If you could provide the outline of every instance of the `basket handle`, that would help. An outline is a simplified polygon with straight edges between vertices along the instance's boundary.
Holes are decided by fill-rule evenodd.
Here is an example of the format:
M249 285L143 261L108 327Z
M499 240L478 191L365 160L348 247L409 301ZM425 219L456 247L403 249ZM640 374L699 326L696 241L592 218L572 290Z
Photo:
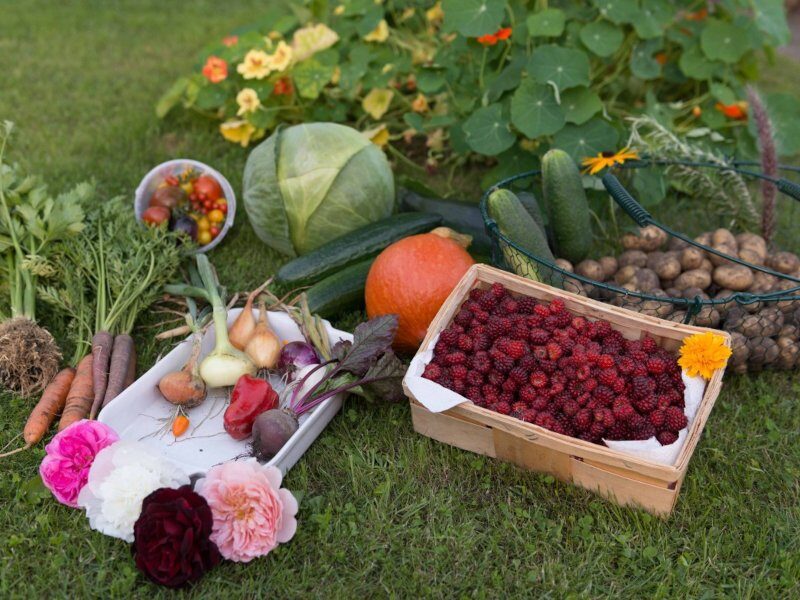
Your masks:
M643 227L653 223L653 219L649 212L640 205L613 174L607 172L602 178L602 183L608 192L621 208L623 208L638 225Z
M776 187L782 192L790 196L796 200L800 200L800 185L792 181L788 180L784 178L779 178L776 183Z

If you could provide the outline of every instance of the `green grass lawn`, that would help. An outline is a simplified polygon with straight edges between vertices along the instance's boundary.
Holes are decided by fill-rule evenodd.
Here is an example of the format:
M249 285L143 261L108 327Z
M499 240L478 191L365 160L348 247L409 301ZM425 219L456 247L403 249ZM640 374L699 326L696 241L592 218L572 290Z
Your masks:
M674 515L665 522L638 510L620 508L583 490L440 444L414 434L407 405L387 407L350 402L286 478L285 485L302 496L297 537L266 558L247 565L224 563L187 594L198 597L397 596L504 596L518 594L547 597L727 597L784 598L800 596L800 412L796 409L800 382L786 373L728 378L693 459ZM18 123L13 156L48 179L56 190L85 178L96 178L103 196L129 195L148 168L168 158L187 156L215 165L239 190L246 152L221 140L209 123L179 115L160 123L153 114L153 104L168 84L192 65L196 51L209 39L257 17L264 1L166 3L153 1L58 3L0 1L0 117ZM167 596L136 573L127 544L92 531L82 513L59 505L31 484L44 450L40 447L0 462L0 597L70 597ZM272 273L279 259L256 240L241 211L235 228L212 257L230 289L249 289ZM0 395L0 447L17 435L31 406L28 401ZM170 346L152 342L153 329L138 329L142 369ZM771 85L782 86L788 68L799 69L788 62L770 72ZM357 315L337 324L352 327Z

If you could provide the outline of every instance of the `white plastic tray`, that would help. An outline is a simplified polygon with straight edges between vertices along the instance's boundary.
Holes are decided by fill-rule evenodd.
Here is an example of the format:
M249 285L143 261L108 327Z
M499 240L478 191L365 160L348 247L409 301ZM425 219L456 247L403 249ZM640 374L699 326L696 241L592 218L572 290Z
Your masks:
M228 404L230 389L211 389L206 400L199 406L187 411L190 421L189 431L176 441L170 430L154 435L174 413L175 407L163 398L157 388L158 381L167 373L181 369L190 355L191 343L187 339L164 357L100 412L98 420L112 427L123 440L142 441L193 475L201 475L214 465L232 460L247 453L251 438L239 441L234 439L224 431L223 416ZM298 430L280 451L268 464L278 467L284 474L295 464L340 409L344 395L338 395L320 404L307 418L302 419ZM270 324L281 340L294 341L303 339L299 328L289 316L282 312L268 312ZM352 340L352 335L335 329L326 321L326 325L332 345L340 340ZM212 350L216 341L212 326L203 338L201 357ZM228 315L229 326L235 319L241 309L232 309ZM271 377L270 381L278 392L282 386L277 377Z

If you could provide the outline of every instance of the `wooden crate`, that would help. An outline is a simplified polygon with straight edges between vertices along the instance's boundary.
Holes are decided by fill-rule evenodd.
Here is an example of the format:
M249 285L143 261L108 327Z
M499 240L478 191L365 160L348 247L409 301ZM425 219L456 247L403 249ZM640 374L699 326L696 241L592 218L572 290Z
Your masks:
M596 492L623 505L634 505L661 516L669 515L675 504L692 455L721 387L724 370L720 368L708 383L686 440L674 464L666 465L642 459L602 446L552 432L544 428L466 402L440 413L430 412L414 398L407 386L403 385L411 404L413 426L418 433L457 447L510 462L527 469L546 473ZM668 350L677 351L686 336L709 330L641 315L542 284L484 265L475 265L468 271L448 298L433 321L418 353L424 352L441 330L447 327L471 289L475 287L486 288L498 281L514 294L529 296L544 301L562 297L569 312L589 318L607 320L628 339L639 339L645 332ZM714 331L726 338L726 343L730 346L730 336L724 332Z

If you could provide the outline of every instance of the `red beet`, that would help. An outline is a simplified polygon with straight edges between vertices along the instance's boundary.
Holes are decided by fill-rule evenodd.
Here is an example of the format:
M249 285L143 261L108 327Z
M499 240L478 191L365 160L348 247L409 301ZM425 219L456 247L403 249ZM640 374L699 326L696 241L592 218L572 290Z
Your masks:
M252 453L259 461L266 462L274 457L298 429L299 425L297 418L289 409L272 409L260 414L254 422L252 432L253 436Z

